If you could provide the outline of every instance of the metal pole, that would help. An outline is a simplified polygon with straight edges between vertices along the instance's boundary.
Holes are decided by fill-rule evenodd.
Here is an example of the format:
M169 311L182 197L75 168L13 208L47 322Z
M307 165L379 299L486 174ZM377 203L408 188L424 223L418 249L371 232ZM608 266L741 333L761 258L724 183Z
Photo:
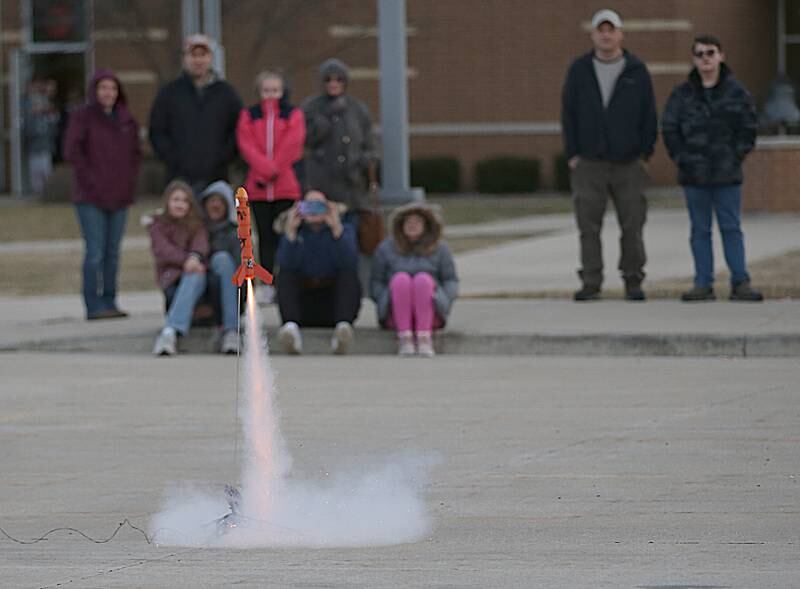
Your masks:
M22 88L27 81L23 79L21 49L11 49L10 55L9 114L9 122L11 157L11 192L18 197L23 194L24 189L22 145L22 120L21 103Z
M220 42L221 40L221 9L219 0L203 0L203 30L205 34Z
M187 36L201 31L199 7L198 0L182 0L181 11L182 36L185 38Z
M221 77L225 78L225 60L224 49L222 42L221 9L220 0L203 0L203 32L208 36L215 40L216 44L214 51L214 69Z
M0 192L4 192L8 190L6 174L6 162L5 158L6 150L6 143L8 135L7 129L5 123L5 95L3 82L6 78L6 58L4 50L4 40L0 37ZM3 15L2 4L0 1L0 36L2 35L3 25Z
M777 51L778 73L781 74L785 74L786 70L786 30L785 7L785 0L778 0L777 5Z
M382 169L382 184L381 199L387 202L404 202L424 199L424 193L419 189L412 191L409 186L408 109L406 66L406 9L405 0L378 0L381 134L383 152Z

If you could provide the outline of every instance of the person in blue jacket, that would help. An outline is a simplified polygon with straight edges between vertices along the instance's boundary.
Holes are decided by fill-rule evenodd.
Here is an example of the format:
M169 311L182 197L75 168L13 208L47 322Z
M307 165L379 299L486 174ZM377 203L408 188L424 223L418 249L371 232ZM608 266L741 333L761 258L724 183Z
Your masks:
M280 219L284 225L277 255L279 270L277 282L278 305L283 324L278 333L278 338L287 353L302 354L302 340L299 327L334 327L331 344L331 351L336 354L346 354L354 336L352 325L358 315L361 302L361 289L357 271L358 252L356 235L352 224L342 224L340 204L329 201L322 192L310 191Z

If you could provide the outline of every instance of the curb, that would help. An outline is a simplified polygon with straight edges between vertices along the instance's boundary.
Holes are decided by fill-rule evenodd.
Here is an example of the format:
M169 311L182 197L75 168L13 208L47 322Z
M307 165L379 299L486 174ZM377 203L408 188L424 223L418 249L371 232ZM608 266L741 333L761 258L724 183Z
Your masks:
M436 335L435 342L437 353L447 355L520 356L612 356L720 357L800 357L800 334L721 335L717 334L592 334L567 335L547 334L484 334L447 331ZM85 337L48 338L10 343L0 345L0 351L75 352L87 352L121 354L150 354L155 334L152 329L148 329L116 335ZM356 337L351 346L351 355L394 355L397 351L392 333L372 328L356 329ZM330 355L331 329L303 329L304 355ZM212 353L209 343L213 330L206 328L194 328L191 334L179 342L179 350L184 353ZM273 342L277 332L277 328L268 328L268 341ZM270 352L276 355L285 355L277 346Z

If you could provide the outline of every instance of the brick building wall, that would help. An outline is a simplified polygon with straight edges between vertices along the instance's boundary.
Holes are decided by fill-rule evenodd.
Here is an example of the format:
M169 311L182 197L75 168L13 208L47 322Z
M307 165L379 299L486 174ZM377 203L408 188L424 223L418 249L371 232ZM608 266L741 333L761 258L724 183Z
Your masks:
M561 86L569 62L591 48L586 24L594 11L605 6L616 9L626 23L626 46L649 65L653 78L659 112L673 86L683 80L690 67L689 48L693 35L709 31L721 37L730 64L761 104L776 69L776 0L616 0L608 3L591 0L499 0L407 0L411 156L448 155L461 159L465 186L472 186L472 167L477 160L502 153L540 158L545 185L553 185L552 158L562 150L558 129ZM285 68L291 79L295 103L319 90L316 65L333 54L347 62L355 72L349 91L364 100L378 120L378 42L374 32L377 19L375 0L303 0L293 4L238 0L222 2L223 36L228 77L248 103L255 99L251 81L261 68L277 65ZM136 118L146 125L148 110L159 84L177 74L180 67L180 3L143 0L123 2L95 2L95 65L114 69L121 74ZM651 168L655 185L674 184L674 169L659 141ZM19 2L3 1L3 31L20 30ZM121 20L123 5L142 8ZM4 56L15 41L6 37Z
M800 167L800 140L775 137L767 137L759 141L757 147L746 160L744 165L743 208L749 211L795 212L800 211L800 184L797 180L797 171Z

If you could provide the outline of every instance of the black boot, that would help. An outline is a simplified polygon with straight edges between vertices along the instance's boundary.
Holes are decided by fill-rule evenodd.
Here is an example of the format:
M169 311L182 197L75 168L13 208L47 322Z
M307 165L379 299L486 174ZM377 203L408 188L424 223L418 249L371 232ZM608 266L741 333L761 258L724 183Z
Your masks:
M646 296L641 287L641 281L631 279L629 280L625 280L625 300L630 301L646 301Z
M762 293L753 289L752 288L749 281L745 281L733 286L731 290L730 297L730 301L761 302L764 298Z
M574 301L583 302L598 300L600 299L600 287L594 286L584 285L581 290L575 292L573 297Z
M688 302L715 301L716 297L712 286L694 286L691 290L684 292L681 296L681 301Z

